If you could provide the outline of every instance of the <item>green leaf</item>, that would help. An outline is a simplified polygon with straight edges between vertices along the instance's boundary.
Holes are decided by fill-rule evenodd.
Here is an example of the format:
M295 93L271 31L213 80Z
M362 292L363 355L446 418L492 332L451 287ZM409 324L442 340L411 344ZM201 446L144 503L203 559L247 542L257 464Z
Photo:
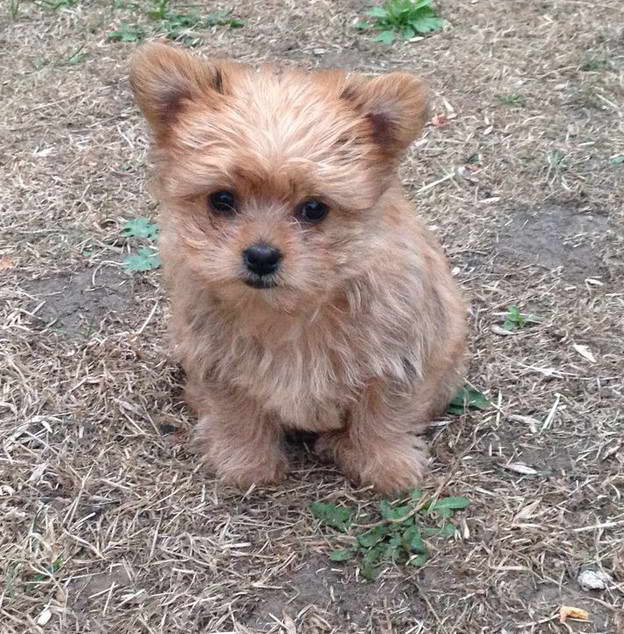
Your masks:
M159 227L147 218L143 217L140 217L127 221L120 233L125 237L145 238L149 240L157 240L159 232Z
M554 149L548 153L547 157L547 161L550 166L554 168L561 169L567 169L566 154L560 150Z
M423 495L421 490L415 489L411 491L410 495L410 499L412 503L416 503L419 502Z
M450 522L445 522L439 530L439 536L445 539L452 538L455 534L457 529L454 524Z
M378 506L380 513L383 519L392 519L394 520L402 518L410 512L411 508L410 506L406 506L394 507L386 500L382 500Z
M310 510L315 518L324 523L343 532L347 531L352 521L353 509L348 507L341 507L331 503L313 502L310 506Z
M386 537L390 530L390 528L386 525L380 525L362 534L357 537L358 544L364 549L368 549L372 548Z
M360 569L362 577L364 577L367 581L371 582L375 581L378 575L378 570L372 565L363 565Z
M392 561L394 564L400 556L402 543L400 535L394 535L386 542L384 544L383 558Z
M515 330L523 327L528 323L538 323L542 320L535 315L522 313L516 305L510 305L507 310L505 322L503 324L503 328L510 330Z
M610 159L609 163L615 165L624 164L624 155L618 155Z
M231 10L219 10L211 13L206 16L205 21L206 26L228 26L231 28L240 28L244 26L244 22L235 17L231 17Z
M355 24L355 28L359 30L365 30L371 27L371 24L365 21L360 21Z
M391 45L394 41L396 37L396 35L393 31L387 30L383 31L373 38L374 41L377 41L387 45Z
M466 497L446 497L448 498L443 498L430 505L427 510L428 514L436 513L441 519L448 519L453 516L456 511L465 509L471 503Z
M159 268L161 264L160 258L157 252L153 248L145 247L139 249L134 253L126 257L124 261L124 267L126 271L146 271Z
M432 15L426 15L410 21L410 26L418 33L424 34L440 30L444 25L444 20L435 16L434 12L430 9L427 11L431 11Z
M464 414L467 409L487 409L492 403L487 399L483 393L466 386L460 388L455 396L451 401L446 412L458 415Z
M519 309L516 305L512 305L508 307L506 319L502 327L509 330L512 330L523 327L527 320L526 316L521 313Z
M134 42L142 40L145 36L144 30L138 26L132 26L126 23L122 23L119 30L109 33L107 37L108 41L129 42Z
M376 18L384 19L387 15L387 10L381 7L374 7L366 11L366 14L371 17Z
M422 537L420 529L416 526L411 526L405 531L403 533L401 537L402 545L409 554L416 553L426 553L426 547Z
M384 551L383 545L381 544L373 548L372 548L365 553L363 557L363 562L366 564L372 564L378 561L382 555Z
M355 556L355 552L352 550L339 550L337 551L332 551L329 555L330 560L336 562L342 562L347 561L351 559Z
M441 508L446 508L454 510L462 510L466 508L470 505L470 501L468 498L461 496L452 496L448 497L442 498L434 502L433 509L437 510Z

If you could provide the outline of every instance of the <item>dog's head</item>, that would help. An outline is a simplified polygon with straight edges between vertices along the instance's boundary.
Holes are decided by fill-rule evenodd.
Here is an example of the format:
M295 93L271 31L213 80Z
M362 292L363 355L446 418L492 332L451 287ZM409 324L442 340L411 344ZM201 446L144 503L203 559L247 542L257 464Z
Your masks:
M162 198L169 218L167 224L176 231L179 245L197 277L224 297L239 297L248 293L263 294L268 301L283 294L302 298L334 292L345 279L358 274L371 265L383 245L383 222L380 199L394 180L399 157L421 130L427 118L427 93L421 81L409 74L395 73L370 79L334 71L307 72L269 67L256 69L226 60L204 60L163 44L148 44L139 50L132 63L131 83L136 99L152 129Z

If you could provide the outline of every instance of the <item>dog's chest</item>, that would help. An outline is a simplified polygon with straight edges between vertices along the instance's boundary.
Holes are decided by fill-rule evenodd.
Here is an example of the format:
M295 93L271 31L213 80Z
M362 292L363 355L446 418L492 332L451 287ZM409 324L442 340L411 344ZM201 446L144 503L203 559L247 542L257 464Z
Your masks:
M347 405L354 397L362 386L364 380L361 369L361 351L340 332L335 332L326 337L302 335L280 340L269 345L254 338L238 339L230 351L229 359L224 358L229 367L229 379L255 399L264 410L277 416L285 426L314 431L337 429L343 425L343 415Z

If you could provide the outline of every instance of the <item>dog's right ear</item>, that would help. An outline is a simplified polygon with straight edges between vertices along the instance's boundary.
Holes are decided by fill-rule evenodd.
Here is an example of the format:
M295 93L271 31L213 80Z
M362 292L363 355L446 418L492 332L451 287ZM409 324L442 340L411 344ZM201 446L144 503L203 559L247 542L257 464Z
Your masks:
M219 99L224 93L224 68L228 62L209 62L186 52L161 43L149 43L139 48L132 58L130 74L130 83L136 100L151 128L158 143L164 142L182 112L192 102L201 100L203 104L217 106Z

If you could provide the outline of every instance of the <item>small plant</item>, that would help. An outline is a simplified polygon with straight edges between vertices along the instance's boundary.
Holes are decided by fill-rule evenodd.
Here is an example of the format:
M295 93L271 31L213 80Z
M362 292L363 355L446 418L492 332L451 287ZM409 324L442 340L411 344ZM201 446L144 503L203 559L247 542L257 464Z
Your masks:
M530 323L539 323L541 320L534 315L521 313L517 305L512 305L508 307L505 317L505 320L503 324L503 328L510 331L521 329Z
M491 402L486 397L483 393L468 386L460 388L449 404L447 410L447 414L457 415L461 415L470 409L486 409L491 406Z
M150 240L157 240L159 233L159 229L157 225L151 222L148 218L142 217L138 217L127 222L124 226L121 232L122 236L129 238L144 238Z
M603 70L610 67L611 65L610 61L606 58L594 57L587 57L583 63L580 67L580 70L586 72L593 72Z
M85 45L83 44L66 58L66 59L58 62L57 65L60 66L72 66L77 65L84 61L88 56L88 52L84 52Z
M237 18L231 15L233 10L222 10L210 13L204 20L206 26L228 26L231 28L240 28L244 26L244 22Z
M9 0L9 13L11 17L11 19L15 21L18 18L20 9L21 0Z
M549 169L562 170L567 169L568 166L566 161L566 157L565 153L558 149L554 149L548 153L547 157L547 161Z
M392 44L397 36L408 39L442 29L444 22L431 6L431 0L387 0L382 7L373 7L366 12L370 21L359 22L356 26L361 29L372 29L379 32L373 39L388 45Z
M361 574L367 581L373 581L378 575L380 565L385 562L417 566L422 566L429 559L429 551L425 539L430 538L449 538L455 535L456 527L450 520L455 513L468 507L470 503L466 497L448 497L422 504L422 491L414 490L406 502L400 505L384 500L379 503L378 510L381 519L374 523L361 526L353 525L356 514L355 509L328 503L316 502L311 504L310 509L314 517L324 524L343 533L348 532L352 527L357 534L353 538L353 545L345 549L332 551L329 555L330 560L336 562L345 562L354 559L358 560Z
M30 583L40 583L47 580L60 570L64 562L62 557L57 557L50 565L46 567L46 574L37 574L32 577Z
M613 157L609 160L609 163L613 165L619 165L624 164L624 154L620 154Z
M136 271L138 272L151 270L159 268L161 264L160 257L155 247L151 245L150 246L138 248L125 258L124 263L125 270L129 272ZM121 235L126 238L146 240L152 243L157 242L159 235L159 227L146 218L140 217L128 221L122 229Z
M498 99L500 103L507 106L522 107L526 106L526 101L524 97L515 93L510 95L499 95Z
M195 46L202 42L200 38L193 36L188 32L195 28L206 28L214 26L228 26L232 28L239 28L245 25L242 21L231 15L231 10L215 11L203 17L194 12L182 13L171 11L169 7L169 0L158 0L153 9L147 13L153 19L159 21L162 32L168 39L177 41L189 46Z
M145 32L143 28L138 25L132 25L122 22L118 30L108 34L107 38L109 41L124 42L137 42L142 40L145 36Z
M146 271L156 269L160 267L161 263L160 257L155 249L148 247L142 247L124 259L124 267L126 271L131 272L135 271L138 272Z
M54 1L48 0L38 0L33 3L37 6L41 6L46 9L52 11L57 11L60 9L73 7L77 4L78 0L58 0Z

